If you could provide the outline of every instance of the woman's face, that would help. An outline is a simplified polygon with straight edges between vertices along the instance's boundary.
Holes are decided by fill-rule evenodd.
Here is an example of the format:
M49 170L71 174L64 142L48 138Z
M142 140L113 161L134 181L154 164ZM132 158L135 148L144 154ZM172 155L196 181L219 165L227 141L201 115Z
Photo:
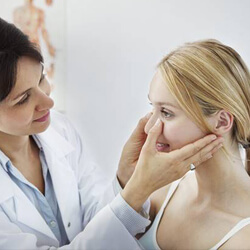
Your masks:
M50 122L49 110L53 107L54 103L52 99L49 97L50 93L50 86L43 73L43 68L42 64L28 57L21 57L17 64L17 73L16 84L10 93L0 104L0 134L6 134L18 136L36 134L46 130Z
M152 104L153 108L153 114L148 122L145 127L146 134L154 124L158 118L163 122L163 129L162 133L159 137L156 147L158 151L169 152L173 150L178 149L201 138L206 135L194 122L190 120L178 104L176 100L173 96L169 91L167 87L167 83L163 79L161 72L158 70L153 79L150 85L149 99Z

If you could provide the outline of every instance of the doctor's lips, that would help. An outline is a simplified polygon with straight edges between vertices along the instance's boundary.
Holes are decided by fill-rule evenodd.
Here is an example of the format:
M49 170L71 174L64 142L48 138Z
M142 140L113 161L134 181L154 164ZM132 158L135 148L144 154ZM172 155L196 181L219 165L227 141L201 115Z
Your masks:
M168 152L170 148L170 145L166 143L157 142L156 145L156 147L157 151L162 152Z
M48 117L49 119L50 111L48 111L48 113L42 117L33 121L38 122L42 122L47 121Z

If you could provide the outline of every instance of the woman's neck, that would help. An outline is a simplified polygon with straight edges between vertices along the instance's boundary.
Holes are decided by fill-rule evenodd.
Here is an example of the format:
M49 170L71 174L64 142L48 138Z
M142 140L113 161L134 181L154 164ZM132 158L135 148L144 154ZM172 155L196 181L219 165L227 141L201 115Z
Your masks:
M227 155L224 150L220 149L217 153L214 154L213 158L202 164L195 170L196 179L197 183L197 197L196 201L200 203L207 203L211 205L222 206L229 204L232 199L242 199L242 197L247 196L249 200L250 188L250 180L242 162L239 150L237 146L235 146L226 151L229 153Z
M26 159L32 154L34 147L34 142L32 137L27 135L28 136L14 136L1 133L0 134L0 148L3 153L13 162L14 162L20 159L20 156L22 159Z

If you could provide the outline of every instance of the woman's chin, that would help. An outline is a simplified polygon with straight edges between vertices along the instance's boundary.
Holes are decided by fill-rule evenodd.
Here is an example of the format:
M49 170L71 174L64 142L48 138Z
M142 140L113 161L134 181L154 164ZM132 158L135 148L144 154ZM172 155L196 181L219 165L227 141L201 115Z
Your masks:
M33 134L41 133L47 130L50 125L50 120L45 121L47 122L36 124L37 125L33 128L34 132L33 130L34 133Z

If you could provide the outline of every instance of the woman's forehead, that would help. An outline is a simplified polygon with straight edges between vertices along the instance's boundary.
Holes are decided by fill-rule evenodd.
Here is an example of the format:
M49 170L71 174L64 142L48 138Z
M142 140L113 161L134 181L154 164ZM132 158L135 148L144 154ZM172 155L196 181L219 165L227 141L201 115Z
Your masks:
M15 85L10 93L8 97L8 99L12 99L16 97L15 96L24 91L27 89L31 88L35 83L39 82L41 75L42 70L43 72L43 65L39 62L33 59L26 57L22 57L18 60L17 67L16 81Z
M156 103L163 104L165 103L169 105L170 104L175 107L180 108L176 99L171 93L168 88L167 83L164 79L160 70L157 70L150 84L150 89L149 94L148 96L151 102Z

